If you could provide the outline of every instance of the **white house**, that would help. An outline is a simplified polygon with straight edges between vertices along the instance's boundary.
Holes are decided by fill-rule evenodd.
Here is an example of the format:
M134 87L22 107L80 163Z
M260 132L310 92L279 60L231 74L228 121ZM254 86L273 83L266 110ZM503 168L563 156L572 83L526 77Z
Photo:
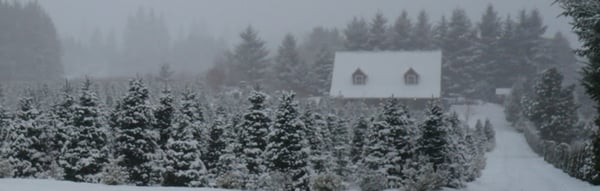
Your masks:
M440 98L441 93L442 65L442 55L441 51L415 51L393 52L388 51L386 52L336 52L331 87L329 95L336 98L351 99L384 99L394 97L394 98L410 100Z

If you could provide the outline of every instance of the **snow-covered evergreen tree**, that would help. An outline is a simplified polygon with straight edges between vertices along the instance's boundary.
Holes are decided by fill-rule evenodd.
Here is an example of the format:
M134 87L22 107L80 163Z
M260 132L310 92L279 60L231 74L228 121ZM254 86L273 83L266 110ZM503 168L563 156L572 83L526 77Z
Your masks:
M494 147L495 148L496 143L495 132L491 123L489 119L486 119L485 122L483 129L483 131L485 135L486 145L487 143L486 149L487 151L491 151Z
M220 156L224 153L228 145L229 144L234 144L227 141L233 141L231 140L225 139L224 134L225 136L226 131L231 131L230 129L231 127L227 119L227 115L225 109L222 107L217 107L216 112L216 117L212 123L210 127L209 131L208 152L204 155L207 155L203 161L206 166L208 170L212 175L216 175L217 171L216 166L219 161Z
M355 17L346 27L344 31L345 41L344 45L347 50L351 51L368 50L369 48L369 28L367 22L362 18L357 18Z
M319 113L314 112L310 111L306 111L300 118L303 122L305 126L306 130L306 139L308 144L310 148L309 156L309 164L311 168L313 175L318 174L330 172L334 163L331 153L331 148L328 146L331 145L331 136L330 132L327 128L327 124L323 116Z
M291 34L287 34L284 38L275 58L275 67L274 72L276 81L275 82L278 88L281 89L304 90L306 85L306 73L307 68L305 65L305 63L300 56L298 50L295 37Z
M159 99L159 103L154 112L154 116L156 120L154 129L158 131L160 135L160 139L158 140L158 144L162 147L164 147L166 143L169 138L170 133L169 131L171 130L175 111L174 106L174 99L171 94L171 91L166 87L161 91L161 95Z
M164 148L165 158L164 164L165 166L162 185L167 186L176 186L199 187L208 185L207 174L207 170L201 158L201 154L198 141L194 135L196 130L192 124L192 118L183 112L175 118L175 125Z
M70 128L71 130L62 152L59 158L59 164L64 170L64 179L67 180L81 182L100 182L103 169L109 162L108 154L106 128L102 112L99 105L98 99L92 88L92 82L87 78L81 90L81 94L75 107Z
M308 150L305 138L305 126L299 118L298 106L295 100L295 93L284 93L280 99L280 104L275 114L275 118L274 123L270 130L269 137L269 143L266 149L266 158L268 162L267 166L270 172L277 172L289 178L291 185L285 185L286 190L293 190L300 191L309 190Z
M526 116L533 122L540 131L540 135L542 139L565 143L569 143L576 136L578 118L576 110L578 106L576 105L573 93L575 86L563 87L562 84L563 77L555 67L544 71L534 85L534 93L523 101L525 107L524 111Z
M334 51L326 48L322 48L318 53L314 65L313 74L314 76L313 87L312 87L317 95L327 95L331 86L331 80L333 71L334 57Z
M356 164L364 155L364 151L367 140L368 142L367 135L368 137L369 124L367 120L363 117L361 117L356 124L353 129L352 146L350 154L352 162Z
M338 175L342 177L347 177L349 174L349 167L351 163L350 154L350 144L351 139L350 135L350 130L347 125L347 122L343 119L334 115L329 115L326 120L329 131L330 129L331 139L331 148L332 156L334 160L335 164L333 170Z
M138 185L149 185L151 182L151 178L153 171L152 161L155 159L155 155L158 148L159 135L153 128L155 121L153 114L153 109L148 101L149 97L149 93L141 79L134 79L129 82L129 87L127 95L120 100L116 108L111 115L111 125L114 129L115 133L115 138L114 153L115 157L122 158L119 165L124 167L129 176L129 182Z
M269 64L269 60L267 57L269 53L266 49L264 41L258 37L258 32L249 25L240 35L242 42L236 46L232 55L230 55L230 67L228 72L229 83L234 84L244 81L254 83L262 81L266 72L266 68Z
M385 158L386 162L389 166L387 170L388 180L390 187L398 187L401 181L406 178L402 172L402 168L405 163L413 157L416 148L415 145L416 140L415 139L418 135L414 126L414 123L410 116L406 107L399 104L397 99L389 99L384 106L381 118L389 125L389 132L388 137L385 138L385 145L389 150Z
M370 26L368 38L368 50L374 50L376 51L387 50L389 44L387 40L388 38L388 31L387 20L383 15L382 13L377 13L370 23Z
M414 27L412 31L412 44L416 50L430 50L434 49L433 36L432 27L430 23L429 22L429 17L426 11L422 10L419 14L417 20Z
M424 156L428 158L430 162L434 165L434 169L438 169L446 162L445 155L445 148L448 143L446 139L447 135L447 130L445 129L444 114L442 108L436 103L432 103L427 109L425 115L425 121L422 122L421 127L422 135L418 142L419 150L418 149L419 154Z
M47 138L39 121L40 113L34 105L32 97L24 97L20 99L17 112L14 119L11 124L12 130L9 140L8 148L5 153L12 169L11 176L23 178L30 177L42 177L49 168L52 160L46 153L48 145L45 141Z
M267 146L268 140L269 129L271 121L264 105L267 97L264 93L257 91L253 91L250 95L248 99L252 105L244 115L240 127L240 141L241 157L250 175L255 177L261 175L265 172L265 162L263 156ZM251 180L249 184L255 184L252 182L258 180ZM254 185L247 185L250 186Z

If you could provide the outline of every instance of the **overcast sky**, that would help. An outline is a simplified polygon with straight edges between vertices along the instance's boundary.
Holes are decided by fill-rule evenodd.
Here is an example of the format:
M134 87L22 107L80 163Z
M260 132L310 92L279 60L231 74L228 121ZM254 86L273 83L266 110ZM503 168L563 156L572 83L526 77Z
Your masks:
M334 26L342 29L353 16L362 16L370 19L379 10L391 20L396 18L402 10L407 10L413 18L423 9L428 11L433 21L438 21L442 15L449 15L454 8L465 8L473 21L478 21L486 6L491 3L504 18L506 14L510 13L514 15L521 9L525 8L529 9L536 8L543 14L545 21L549 28L547 35L552 35L557 31L561 31L567 34L573 45L577 37L570 33L570 27L566 18L558 17L561 11L556 5L551 5L554 0L369 0L220 0L37 0L42 4L52 17L61 36L88 37L94 29L98 28L104 31L113 31L120 35L128 16L134 13L141 7L153 9L157 12L162 13L168 22L172 36L177 36L189 25L194 22L202 24L210 34L216 37L221 37L232 43L237 42L237 34L246 26L250 24L259 30L261 37L269 42L271 47L279 43L285 33L291 32L297 35L303 35L316 26Z

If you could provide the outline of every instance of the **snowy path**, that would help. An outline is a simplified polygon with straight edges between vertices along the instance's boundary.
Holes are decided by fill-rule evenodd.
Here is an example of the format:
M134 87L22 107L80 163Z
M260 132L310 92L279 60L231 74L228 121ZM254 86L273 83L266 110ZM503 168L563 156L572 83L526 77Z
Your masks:
M489 118L496 132L496 149L487 154L487 166L483 171L482 176L475 181L468 184L464 191L572 191L599 191L600 187L595 187L583 181L573 178L546 162L532 151L526 142L524 136L512 128L505 119L502 106L490 104L473 106L469 109L463 106L453 107L453 110L462 115L464 120L466 111L470 111L469 124L473 127L477 119L482 119Z

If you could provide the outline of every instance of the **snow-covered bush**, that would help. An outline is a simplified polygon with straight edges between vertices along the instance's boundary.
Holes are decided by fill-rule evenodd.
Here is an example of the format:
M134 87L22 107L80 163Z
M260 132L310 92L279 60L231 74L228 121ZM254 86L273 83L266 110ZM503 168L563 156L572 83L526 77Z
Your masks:
M9 161L0 156L0 178L7 178L11 177L11 173L12 169L10 164Z
M444 177L446 174L445 172L439 171L434 170L432 163L428 163L424 165L420 165L416 168L405 168L404 173L410 176L405 182L403 187L405 191L426 191L437 190L443 186L445 181Z
M344 190L344 188L342 180L340 177L333 173L322 173L324 174L319 174L314 176L311 181L311 187L312 191L340 191Z
M226 172L217 177L216 178L216 185L218 188L231 189L240 189L244 187L245 186L244 177L242 174L236 172L230 171L232 172Z
M371 171L364 173L359 179L359 180L358 184L362 191L381 191L387 188L387 177L385 174L378 172L372 171Z
M120 166L119 165L119 164L122 159L123 158L120 158L116 159L111 159L109 163L104 169L102 178L101 182L104 184L111 185L121 185L127 183L128 178L128 174L125 168Z

